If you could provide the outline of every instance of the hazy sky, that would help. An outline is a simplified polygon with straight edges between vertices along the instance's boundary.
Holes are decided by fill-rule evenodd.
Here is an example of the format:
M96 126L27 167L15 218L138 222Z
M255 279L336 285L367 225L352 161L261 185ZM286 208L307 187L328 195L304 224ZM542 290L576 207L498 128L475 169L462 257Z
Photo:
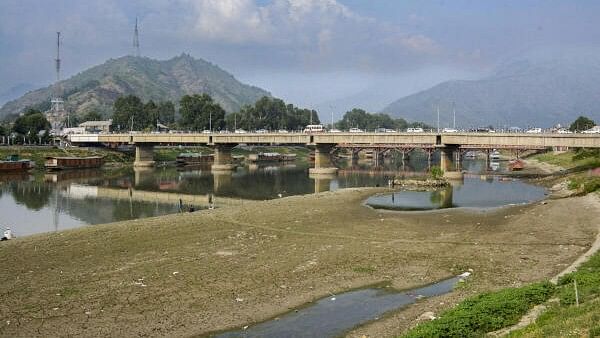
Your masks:
M498 63L540 47L570 45L597 46L600 42L600 1L526 1L439 0L435 1L381 0L55 0L0 0L0 91L20 83L47 84L54 79L53 63L56 31L62 31L64 76L69 76L108 59L131 53L134 18L139 15L141 49L143 56L164 59L186 52L217 64L242 80L262 87L281 97L302 105L330 105L361 92L382 96L377 103L364 103L370 108L450 78L475 77L489 71Z

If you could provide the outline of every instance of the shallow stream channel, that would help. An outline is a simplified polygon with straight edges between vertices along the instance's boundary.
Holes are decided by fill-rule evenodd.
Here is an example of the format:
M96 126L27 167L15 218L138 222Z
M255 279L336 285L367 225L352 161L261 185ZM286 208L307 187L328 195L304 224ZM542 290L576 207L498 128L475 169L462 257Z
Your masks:
M438 296L451 292L457 283L469 276L469 271L464 274L422 287L402 291L393 289L385 285L378 287L373 287L358 289L335 295L331 295L275 318L255 325L250 325L237 329L210 335L217 338L252 337L276 338L283 337L338 337L356 327L377 319L389 312L397 310L414 303L419 299Z

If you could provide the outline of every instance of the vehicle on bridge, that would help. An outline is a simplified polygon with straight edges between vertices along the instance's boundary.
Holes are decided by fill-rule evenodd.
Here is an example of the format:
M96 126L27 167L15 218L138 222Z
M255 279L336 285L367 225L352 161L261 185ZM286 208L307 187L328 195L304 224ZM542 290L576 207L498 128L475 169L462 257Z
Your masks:
M447 133L457 133L458 131L457 129L451 128L444 128L442 131L442 132Z
M351 133L363 133L364 131L362 129L356 128L350 128L349 131Z
M305 133L317 133L324 132L325 130L323 126L324 125L319 124L317 125L307 125L304 130Z
M542 129L540 128L531 128L527 130L526 133L536 133L534 134L542 133Z
M587 134L600 134L600 126L595 126L590 129L583 131L582 132L582 133Z
M233 132L236 134L243 134L248 133L243 129L237 129Z
M424 132L423 128L407 128L406 132L411 133L422 133Z

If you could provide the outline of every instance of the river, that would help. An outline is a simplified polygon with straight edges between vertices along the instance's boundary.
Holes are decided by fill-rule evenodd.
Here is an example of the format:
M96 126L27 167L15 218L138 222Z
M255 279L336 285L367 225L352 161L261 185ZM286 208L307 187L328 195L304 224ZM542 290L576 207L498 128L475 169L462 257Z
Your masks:
M139 170L131 168L65 171L52 173L40 173L20 175L0 175L0 227L9 227L17 237L90 225L169 214L178 212L241 204L245 200L263 200L295 195L336 190L349 187L386 186L395 175L424 175L428 165L423 159L416 158L407 163L390 163L376 169L367 164L342 168L337 176L325 177L310 177L307 165L267 165L242 167L230 174L212 174L209 168L197 168L182 170L169 166ZM449 189L432 192L402 192L374 197L370 204L390 209L416 210L463 206L468 207L487 207L530 202L544 197L544 189L520 181L502 180L486 172L483 160L469 160L462 164L470 173L462 183Z

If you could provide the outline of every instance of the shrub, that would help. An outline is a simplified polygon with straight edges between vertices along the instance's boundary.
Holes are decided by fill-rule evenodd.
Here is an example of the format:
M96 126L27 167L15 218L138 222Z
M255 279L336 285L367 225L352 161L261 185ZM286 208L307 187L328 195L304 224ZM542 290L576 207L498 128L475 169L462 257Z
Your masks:
M433 166L430 170L430 176L434 179L439 179L443 178L444 172L439 166Z
M529 311L533 306L544 302L553 294L554 286L548 282L543 282L529 285L519 288L504 289L496 292L482 294L467 299L455 307L443 313L440 318L420 325L408 332L406 337L466 337L481 336L489 332L517 323L521 317Z

